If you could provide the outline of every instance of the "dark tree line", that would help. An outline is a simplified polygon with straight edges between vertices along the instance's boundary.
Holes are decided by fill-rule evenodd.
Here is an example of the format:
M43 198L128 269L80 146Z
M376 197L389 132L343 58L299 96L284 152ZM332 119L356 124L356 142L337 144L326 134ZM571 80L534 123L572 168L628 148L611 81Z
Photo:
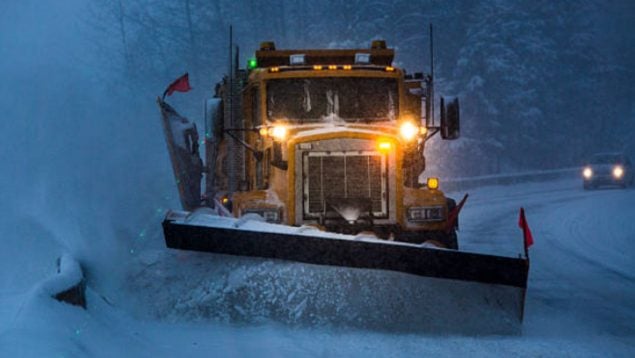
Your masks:
M450 143L433 142L428 151L429 165L446 175L468 175L574 166L590 153L599 150L635 150L628 145L634 134L634 92L630 85L635 76L627 64L635 55L623 34L633 28L614 25L613 17L635 10L628 2L607 7L601 0L436 1L432 0L361 1L355 0L308 1L209 0L139 1L109 0L93 2L93 23L103 29L98 48L104 52L102 58L116 74L130 79L131 93L159 93L163 85L187 70L200 91L189 97L199 109L202 96L207 95L226 70L228 61L228 28L232 25L243 65L262 40L275 40L279 48L291 48L368 46L372 39L383 38L397 50L396 64L414 72L428 70L428 23L435 23L435 49L437 92L461 97L463 139ZM616 31L625 41L607 41L605 31Z

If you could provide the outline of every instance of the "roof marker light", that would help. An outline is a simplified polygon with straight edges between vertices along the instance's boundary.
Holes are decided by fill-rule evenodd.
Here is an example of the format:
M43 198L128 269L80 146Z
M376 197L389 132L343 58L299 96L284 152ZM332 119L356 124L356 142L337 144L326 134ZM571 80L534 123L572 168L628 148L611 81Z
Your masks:
M328 68L330 70L336 70L337 68L337 66L335 65L329 65Z
M252 58L248 60L248 69L252 70L253 69L257 68L258 64L257 65L257 60L254 58Z
M319 65L314 65L313 68L315 70L322 70L323 66Z
M351 70L352 68L352 66L350 65L344 65L343 68L345 70Z

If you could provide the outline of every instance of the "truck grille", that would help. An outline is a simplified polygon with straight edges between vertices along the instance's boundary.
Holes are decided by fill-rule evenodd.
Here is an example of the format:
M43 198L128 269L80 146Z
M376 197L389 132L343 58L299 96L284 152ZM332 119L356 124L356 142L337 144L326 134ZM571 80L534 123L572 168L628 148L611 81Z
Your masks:
M341 198L370 200L374 216L381 217L387 215L387 200L386 196L387 180L386 157L376 152L309 152L303 157L304 175L304 216L314 216L325 211L326 203L336 203Z

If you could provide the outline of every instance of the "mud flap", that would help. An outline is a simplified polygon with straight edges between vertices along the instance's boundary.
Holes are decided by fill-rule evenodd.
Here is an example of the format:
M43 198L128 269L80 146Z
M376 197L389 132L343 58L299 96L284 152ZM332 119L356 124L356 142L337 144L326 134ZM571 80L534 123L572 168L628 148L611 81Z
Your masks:
M201 181L203 170L203 165L199 153L198 133L195 123L191 122L186 118L178 114L173 108L160 98L157 101L161 110L161 114L164 133L180 198L181 204L184 210L193 210L201 205Z
M512 325L522 322L524 300L529 268L527 260L523 259L431 248L413 244L385 241L368 241L352 239L314 236L309 232L289 232L288 227L282 226L280 232L256 231L225 226L216 226L187 221L188 213L170 211L163 222L165 240L168 248L299 262L308 264L391 271L422 277L420 291L417 295L422 307L428 304L431 296L435 296L435 305L429 308L431 312L437 311L443 316L444 324L451 326L450 321L464 326L471 316L476 328L479 324L479 319L489 318L493 311L498 312L501 325ZM427 322L429 328L437 323Z

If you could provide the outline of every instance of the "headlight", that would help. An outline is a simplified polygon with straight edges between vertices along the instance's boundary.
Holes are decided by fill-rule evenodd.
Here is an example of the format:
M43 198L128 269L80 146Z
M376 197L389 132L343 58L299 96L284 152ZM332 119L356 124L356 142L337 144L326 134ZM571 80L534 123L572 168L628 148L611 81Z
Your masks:
M420 131L419 127L417 126L413 123L408 121L409 122L404 122L400 127L400 133L403 139L407 141L410 141L417 137Z
M408 208L407 215L408 221L415 222L421 222L440 221L444 220L444 208L440 206L436 206L434 207L414 207Z
M280 223L281 219L280 210L275 208L254 208L252 209L246 209L242 211L242 215L249 214L257 214L264 218L266 222L275 223Z
M286 126L281 124L277 124L270 128L269 129L268 135L279 141L284 141L286 138L288 134L288 130Z
M591 168L590 167L586 167L585 169L584 167L583 174L584 178L589 179L593 176L593 172Z
M613 169L612 173L614 177L614 178L619 179L624 175L624 171L622 167L620 166L615 166Z

